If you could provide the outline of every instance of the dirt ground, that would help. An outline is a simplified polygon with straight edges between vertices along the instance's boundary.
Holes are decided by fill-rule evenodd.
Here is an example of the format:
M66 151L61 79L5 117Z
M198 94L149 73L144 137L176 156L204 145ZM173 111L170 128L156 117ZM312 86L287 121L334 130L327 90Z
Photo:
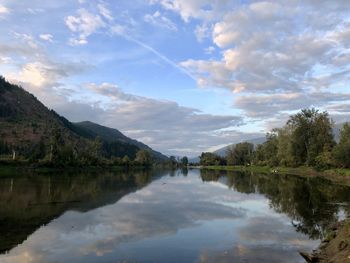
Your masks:
M327 236L322 242L318 249L311 254L304 253L300 253L306 261L311 263L315 262L324 263L350 263L350 219L348 219L343 221L332 227Z

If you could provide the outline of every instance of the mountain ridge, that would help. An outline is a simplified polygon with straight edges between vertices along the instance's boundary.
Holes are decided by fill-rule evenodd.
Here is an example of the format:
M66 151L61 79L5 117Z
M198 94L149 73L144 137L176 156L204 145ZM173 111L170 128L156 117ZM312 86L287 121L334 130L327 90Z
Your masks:
M109 156L122 157L126 155L131 159L135 158L137 151L144 149L149 151L153 156L156 161L166 161L168 157L154 150L145 144L136 140L126 136L118 130L100 125L90 121L77 123L72 122L47 107L33 95L18 85L12 84L0 76L0 154L9 154L13 151L27 158L31 158L39 149L46 148L41 151L40 157L43 158L41 155L48 155L49 149L53 139L58 136L61 145L71 147L73 152L85 151L89 152L89 148L88 144L92 144L96 137L101 137L104 151Z
M91 121L84 121L80 122L76 122L72 124L86 131L86 134L80 136L87 136L86 138L90 136L94 139L98 136L103 140L110 142L118 141L127 143L139 147L140 149L144 149L150 151L156 159L164 160L168 160L168 157L159 152L154 150L147 145L135 139L128 137L121 132L119 130L98 124Z

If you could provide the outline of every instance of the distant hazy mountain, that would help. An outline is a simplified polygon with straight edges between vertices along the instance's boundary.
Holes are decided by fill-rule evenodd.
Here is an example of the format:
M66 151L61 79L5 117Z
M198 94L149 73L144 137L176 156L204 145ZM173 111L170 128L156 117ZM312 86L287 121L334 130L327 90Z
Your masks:
M222 148L218 149L219 150L214 151L214 153L222 157L225 157L226 155L227 150L232 147L235 146L236 142L235 144L231 144ZM264 137L259 137L261 138L257 138L245 141L243 142L248 142L253 144L256 145L264 143L266 140L266 138Z
M236 143L234 143L221 148L213 152L214 153L222 157L225 157L226 155L227 150L231 147L232 147L238 143L240 143L238 142ZM261 144L262 143L266 141L265 137L261 137L257 138L248 140L240 141L243 142L247 142L252 143L255 145ZM199 157L193 157L195 158L190 158L188 162L197 163L200 161Z

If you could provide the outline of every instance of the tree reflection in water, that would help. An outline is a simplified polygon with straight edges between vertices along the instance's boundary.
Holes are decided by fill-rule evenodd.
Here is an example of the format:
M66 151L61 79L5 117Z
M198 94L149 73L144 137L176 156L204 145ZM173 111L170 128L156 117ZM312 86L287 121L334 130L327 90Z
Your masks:
M274 175L276 174L264 175L244 172L201 170L201 177L203 181L219 181L234 189L239 192L248 194L255 193L262 194L268 198L270 205L276 212L285 214L292 219L292 223L297 231L306 234L312 239L322 239L330 226L339 220L339 214L342 210L348 217L350 214L350 208L348 204L350 201L350 187L334 184L327 180L322 178L305 178L292 175Z
M20 174L5 178L1 178L0 191L0 253L9 250L18 244L22 243L28 236L41 226L46 224L63 213L68 210L73 210L85 212L103 205L114 203L127 194L145 186L154 179L159 178L163 174L140 170L142 171L126 172L83 172L55 173L47 175L36 174L26 175Z

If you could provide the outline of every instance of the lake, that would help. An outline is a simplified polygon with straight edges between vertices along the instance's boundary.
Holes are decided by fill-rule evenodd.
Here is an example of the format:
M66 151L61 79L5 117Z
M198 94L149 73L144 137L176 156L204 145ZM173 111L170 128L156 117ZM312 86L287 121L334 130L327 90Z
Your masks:
M33 172L23 172L9 173L0 177L0 262L12 263L16 262L111 262L116 263L195 262L304 262L297 251L310 251L318 246L320 239L326 235L327 227L350 214L350 188L340 185L335 185L325 179L317 178L305 178L289 175L263 175L248 173L201 170L194 169L171 171L90 172L63 172L40 174Z

